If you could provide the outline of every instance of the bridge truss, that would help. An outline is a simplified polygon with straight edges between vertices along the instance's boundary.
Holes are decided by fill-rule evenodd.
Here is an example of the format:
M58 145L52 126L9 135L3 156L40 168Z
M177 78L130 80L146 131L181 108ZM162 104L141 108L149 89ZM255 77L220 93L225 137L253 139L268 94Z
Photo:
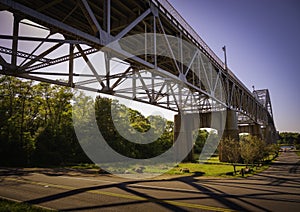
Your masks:
M21 0L0 0L0 11L7 11L11 13L10 20L1 20L1 27L6 22L12 21L6 32L0 34L0 74L13 76L40 81L118 96L154 105L178 112L180 107L188 111L199 111L203 113L227 109L233 110L239 113L238 119L240 123L255 123L265 126L271 126L272 131L276 132L269 93L267 90L251 92L243 84L224 64L172 6L165 0L129 0L125 1L113 0L94 1L82 0L56 0L52 1L40 0L33 1Z

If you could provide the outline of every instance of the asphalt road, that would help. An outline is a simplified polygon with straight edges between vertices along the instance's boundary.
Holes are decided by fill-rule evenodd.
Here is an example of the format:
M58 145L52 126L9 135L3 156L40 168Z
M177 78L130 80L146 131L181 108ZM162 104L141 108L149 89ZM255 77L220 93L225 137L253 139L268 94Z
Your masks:
M23 169L8 169L4 168L0 169L0 197L31 203L45 207L63 211L155 211L276 211L299 211L300 205L300 171L299 167L300 163L299 157L293 152L283 152L278 159L269 169L255 176L241 179L225 179L209 178L193 176L185 177L179 176L171 178L161 177L159 179L145 180L129 180L107 175L100 176L93 174L44 169L33 170Z

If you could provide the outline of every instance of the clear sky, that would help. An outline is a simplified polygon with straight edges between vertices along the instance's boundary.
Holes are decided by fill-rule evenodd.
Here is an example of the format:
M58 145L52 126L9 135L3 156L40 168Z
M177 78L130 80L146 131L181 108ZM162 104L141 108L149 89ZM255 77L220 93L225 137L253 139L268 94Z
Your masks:
M279 132L286 131L300 132L300 33L300 0L181 0L168 0L182 16L219 57L224 61L222 46L226 45L228 66L243 83L251 90L253 85L258 89L268 88L270 92L275 124Z

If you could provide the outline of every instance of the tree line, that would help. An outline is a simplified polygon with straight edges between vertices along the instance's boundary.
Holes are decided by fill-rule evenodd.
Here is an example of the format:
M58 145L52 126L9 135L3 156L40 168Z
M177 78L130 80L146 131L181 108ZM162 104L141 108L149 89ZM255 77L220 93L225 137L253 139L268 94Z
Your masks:
M79 143L73 125L72 113L73 111L80 123L75 123L82 126L88 124L88 114L82 114L73 110L73 96L74 94L70 88L41 82L25 81L14 77L2 76L0 82L0 166L52 166L85 163L91 163L90 159L86 156ZM154 157L169 149L173 143L173 122L166 120L159 116L152 116L146 117L139 112L131 109L121 104L117 101L99 96L94 100L80 91L76 95L76 103L88 108L94 107L98 127L108 144L116 151L126 156L137 159ZM151 133L158 139L148 144L136 143L128 141L119 133L115 126L116 122L120 126L129 126L129 132L139 140L143 140L143 133L148 132L151 127ZM196 145L197 152L200 152L207 136L203 131L199 136ZM112 120L111 109L113 104L114 112L114 120Z
M86 156L79 143L74 129L72 115L73 112L78 116L80 121L79 125L86 125L88 120L87 114L82 114L74 112L73 107L73 97L74 93L70 88L41 82L25 81L14 77L2 76L0 79L0 166L35 166L64 165L82 163L91 163L90 159ZM95 108L95 115L99 129L110 147L121 154L132 158L141 159L154 157L169 149L173 143L173 131L174 123L159 116L152 116L146 117L138 111L129 108L115 100L110 99L99 96L94 100L87 96L83 92L75 93L77 102L83 106ZM234 163L243 162L250 164L261 160L267 153L274 152L274 148L266 145L261 140L248 137L241 137L241 142L234 142L229 139L222 141L221 146L225 152L222 157ZM115 124L122 127L130 127L125 130L138 140L143 140L144 133L152 129L152 136L158 138L153 142L147 144L131 142L122 136L116 128ZM289 133L285 132L280 134L280 139L277 143L299 146L300 142L300 137L299 133ZM194 153L200 154L209 134L206 130L199 130L196 139L194 147ZM111 108L114 108L114 120L112 119Z
M279 135L279 139L278 143L281 145L291 145L295 146L298 149L300 149L300 133L292 132L281 132Z
M72 124L72 107L71 103L72 95L71 89L66 87L62 87L45 83L35 83L32 81L25 81L14 77L4 76L0 78L0 142L0 165L20 166L41 165L55 165L65 163L69 163L81 161L85 162L89 161L77 141L75 133Z

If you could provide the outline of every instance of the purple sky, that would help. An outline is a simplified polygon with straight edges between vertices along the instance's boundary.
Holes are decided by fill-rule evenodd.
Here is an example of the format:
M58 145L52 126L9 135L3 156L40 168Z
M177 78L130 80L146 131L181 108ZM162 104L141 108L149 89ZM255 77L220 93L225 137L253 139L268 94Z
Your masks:
M221 47L226 45L227 53L228 66L243 83L251 90L253 85L258 89L268 88L270 92L275 123L277 128L280 132L285 131L289 131L300 132L300 56L300 1L296 0L190 0L168 0L182 16L219 57L223 60L223 53Z

